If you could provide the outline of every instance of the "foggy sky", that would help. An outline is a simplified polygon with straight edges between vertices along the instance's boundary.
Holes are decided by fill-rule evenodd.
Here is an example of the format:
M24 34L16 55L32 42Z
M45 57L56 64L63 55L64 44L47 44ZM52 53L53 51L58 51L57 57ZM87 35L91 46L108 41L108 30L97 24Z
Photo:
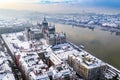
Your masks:
M92 12L92 11L100 13L98 12L110 12L110 9L112 13L116 12L120 12L120 0L1 0L0 3L0 9L8 9L23 10L29 10L34 11L45 12L52 13L59 12L57 13L62 12L60 13L65 12L73 12L71 13L78 12L82 12L82 11L84 12L89 11L87 12Z

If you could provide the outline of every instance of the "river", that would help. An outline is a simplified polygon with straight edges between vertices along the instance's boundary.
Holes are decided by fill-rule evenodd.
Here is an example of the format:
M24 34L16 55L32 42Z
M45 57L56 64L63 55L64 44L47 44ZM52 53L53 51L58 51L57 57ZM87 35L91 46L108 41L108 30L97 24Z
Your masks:
M98 28L97 28L93 30L86 28L79 27L75 26L68 25L55 23L56 27L56 31L59 32L65 32L67 35L67 39L74 43L74 44L79 45L81 44L85 46L85 50L89 52L93 55L102 60L105 62L106 62L112 65L120 70L120 61L119 63L120 59L120 35L117 36L115 33L113 33L106 31L101 30Z

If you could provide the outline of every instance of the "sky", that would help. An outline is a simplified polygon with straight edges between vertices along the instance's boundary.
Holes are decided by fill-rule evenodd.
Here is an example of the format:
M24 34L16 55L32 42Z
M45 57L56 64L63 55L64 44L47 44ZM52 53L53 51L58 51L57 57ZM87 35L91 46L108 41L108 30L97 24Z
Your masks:
M105 10L110 9L115 9L120 10L120 0L0 0L0 9L9 9L24 10L30 10L34 11L49 12L53 12L57 11L55 12L61 11L59 12L64 11L68 12L67 11L67 10L69 11L73 9L75 11L80 9L81 8L85 7L87 8L92 7L92 9L96 9L98 7L99 9L102 8L100 9L104 8L108 8Z
M120 0L0 0L0 3L3 3L1 4L6 3L42 3L46 4L51 3L73 3L84 4L89 5L86 3L92 4L90 5L94 5L98 6L96 5L105 6L112 6L110 7L119 6L120 8Z

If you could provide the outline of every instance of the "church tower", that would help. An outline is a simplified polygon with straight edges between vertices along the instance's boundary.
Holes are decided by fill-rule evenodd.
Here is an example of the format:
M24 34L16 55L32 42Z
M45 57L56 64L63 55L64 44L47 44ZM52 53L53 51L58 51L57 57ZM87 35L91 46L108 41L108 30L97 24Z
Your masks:
M44 20L42 22L42 28L45 33L45 29L46 31L48 28L48 23L45 17L44 16Z

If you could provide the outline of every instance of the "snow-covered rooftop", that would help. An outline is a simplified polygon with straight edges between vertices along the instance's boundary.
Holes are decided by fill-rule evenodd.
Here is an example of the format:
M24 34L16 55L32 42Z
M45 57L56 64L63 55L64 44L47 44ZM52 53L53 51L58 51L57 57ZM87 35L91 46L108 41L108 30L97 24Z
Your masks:
M29 75L36 74L36 71L43 73L41 74L37 76L38 75L34 75L31 77L37 79L38 77L43 75L43 77L45 73L46 77L47 80L47 72L48 71L44 72L43 66L45 68L49 67L41 60L40 60L38 55L36 51L38 50L36 49L40 49L40 51L44 51L46 52L45 56L48 56L50 60L55 64L53 65L57 65L64 64L68 58L68 56L71 56L80 62L81 64L89 69L90 68L94 68L102 66L100 65L105 65L105 63L93 56L87 52L81 49L81 50L76 49L74 44L71 44L67 42L67 43L55 45L54 46L52 45L47 44L46 40L45 39L41 39L38 41L34 41L32 40L28 41L21 37L23 36L24 38L25 34L24 32L20 32L16 33L5 34L1 35L4 36L7 41L16 53L15 52L15 56L19 56L19 62L23 64L22 65L24 69ZM62 34L58 34L61 36L65 36L65 35L63 32ZM54 74L56 75L59 73ZM60 72L59 75L61 74ZM20 39L22 38L22 40Z
M24 37L24 32L19 32L19 33L3 34L4 37L10 45L12 48L14 52L15 50L15 54L14 56L18 59L19 63L19 66L22 66L22 69L26 72L24 73L29 73L27 74L32 76L31 77L31 79L40 79L45 78L43 79L49 80L49 78L46 73L45 75L43 70L45 69L45 70L49 67L40 59L39 58L39 57L36 51L34 50L39 49L41 48L39 47L43 47L38 45L42 45L41 44L35 41L27 41L24 39L23 40L19 39L19 36L23 36ZM34 75L30 75L32 74L34 74Z
M7 61L7 57L6 57L4 52L0 51L0 80L15 80L15 78L13 74L10 66L9 67L9 62Z
M88 68L92 68L99 67L103 65L105 65L105 63L97 58L93 56L89 53L81 49L81 51L79 51L72 46L72 45L68 43L66 43L62 44L56 45L52 47L54 54L63 61L67 60L68 58L68 56L72 56L73 57L77 60L80 61L81 64Z

